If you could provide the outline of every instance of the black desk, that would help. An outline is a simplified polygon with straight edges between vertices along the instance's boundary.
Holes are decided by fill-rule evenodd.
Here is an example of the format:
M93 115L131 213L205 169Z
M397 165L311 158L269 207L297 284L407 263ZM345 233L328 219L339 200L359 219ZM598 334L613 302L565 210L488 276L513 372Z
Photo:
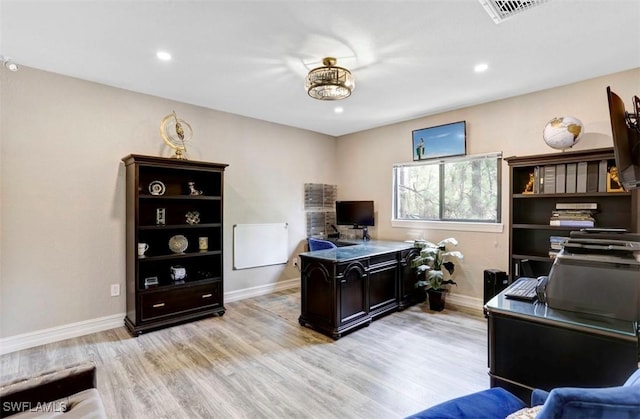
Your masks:
M515 394L528 404L532 388L548 390L561 386L584 387L620 386L638 367L638 340L637 323L549 308L545 305L537 302L532 303L506 299L501 292L486 304L485 309L488 319L488 355L489 373L492 387L503 387Z
M298 321L301 325L313 328L335 339L339 338L345 333L359 327L369 325L371 321L383 315L406 307L424 299L424 291L415 288L416 279L415 270L411 269L410 262L421 250L413 247L413 242L378 241L355 241L354 245L299 254L301 261L301 314Z

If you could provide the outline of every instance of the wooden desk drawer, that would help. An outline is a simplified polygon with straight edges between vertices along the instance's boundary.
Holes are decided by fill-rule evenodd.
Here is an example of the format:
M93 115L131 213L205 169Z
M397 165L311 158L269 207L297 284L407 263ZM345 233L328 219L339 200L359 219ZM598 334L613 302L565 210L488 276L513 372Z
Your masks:
M372 256L369 259L369 266L372 267L382 265L380 266L392 265L397 263L397 256L394 252L390 254L387 254Z
M144 321L178 313L219 306L222 304L221 282L217 282L171 290L162 290L141 294L141 320Z

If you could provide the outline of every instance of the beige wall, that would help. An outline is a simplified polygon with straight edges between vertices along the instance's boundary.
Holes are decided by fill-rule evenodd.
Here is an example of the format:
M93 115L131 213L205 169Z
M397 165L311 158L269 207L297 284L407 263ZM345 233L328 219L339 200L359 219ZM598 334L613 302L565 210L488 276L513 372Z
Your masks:
M431 116L346 136L337 140L327 136L105 86L23 67L18 73L0 72L0 338L21 334L125 312L124 296L109 297L110 284L124 284L124 171L120 159L127 154L170 155L158 136L159 120L173 109L193 126L196 135L189 149L192 159L228 163L225 185L225 293L268 285L299 276L291 264L236 271L232 270L232 225L240 223L289 222L290 255L301 252L304 236L303 183L310 182L337 184L340 199L374 199L377 213L375 234L378 238L405 239L420 235L433 240L455 235L466 257L456 294L479 300L482 296L482 271L487 268L507 268L508 234L431 231L418 231L391 227L391 165L411 160L411 130L461 120L467 120L468 154L502 151L505 156L552 152L542 141L540 132L545 123L554 116L573 115L583 121L587 133L575 148L584 149L612 145L604 87L611 85L629 107L632 94L640 94L640 69L541 92ZM508 176L504 164L503 193L507 197ZM503 200L503 222L508 223L508 202Z
M477 154L491 152L502 152L504 157L557 152L545 144L541 135L542 129L549 120L557 116L575 116L585 124L585 134L574 148L578 150L612 146L612 141L605 86L609 86L624 99L627 110L631 110L631 97L640 94L640 68L629 71L543 91L408 121L338 138L338 199L374 199L376 210L375 236L382 238L407 240L421 236L434 242L449 237L456 237L465 258L457 277L459 286L453 289L454 294L479 299L483 296L483 270L489 268L508 270L508 249L509 245L508 224L508 166L503 162L502 192L503 196L502 211L505 228L502 233L479 233L425 229L395 228L391 226L392 164L412 161L411 134L413 130L463 120L467 122L467 154Z
M162 143L158 129L161 118L174 110L192 125L195 136L189 148L191 159L228 163L225 180L224 241L225 293L247 289L299 277L292 264L233 271L232 266L232 225L240 223L289 222L289 251L292 256L302 250L301 243L305 235L303 200L303 183L311 182L336 184L337 180L331 162L335 160L335 139L324 135L188 105L23 67L17 73L0 71L1 140L0 263L0 338L125 312L124 292L120 297L110 297L110 284L117 283L124 287L125 264L124 245L125 214L124 169L120 159L130 153L170 156L170 151Z

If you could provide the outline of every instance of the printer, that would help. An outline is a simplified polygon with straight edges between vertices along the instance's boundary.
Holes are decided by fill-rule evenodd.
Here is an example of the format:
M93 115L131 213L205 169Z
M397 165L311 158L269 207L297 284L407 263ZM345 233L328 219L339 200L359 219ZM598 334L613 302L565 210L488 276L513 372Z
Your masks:
M545 289L541 290L547 305L551 308L590 314L623 320L640 321L640 234L632 234L607 230L590 231L573 231L555 260L549 273Z

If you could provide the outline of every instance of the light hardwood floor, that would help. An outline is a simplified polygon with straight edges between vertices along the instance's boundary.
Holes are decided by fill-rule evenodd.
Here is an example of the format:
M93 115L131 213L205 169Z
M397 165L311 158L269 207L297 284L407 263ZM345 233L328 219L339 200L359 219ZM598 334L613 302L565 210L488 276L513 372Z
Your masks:
M227 312L223 317L214 317L145 334L133 339L123 327L3 355L0 359L2 382L85 361L96 362L98 386L109 418L400 418L445 400L489 387L487 360L487 332L485 319L456 311L431 312L422 304L389 315L336 341L298 324L299 306L299 290L289 290L269 295L226 304Z

